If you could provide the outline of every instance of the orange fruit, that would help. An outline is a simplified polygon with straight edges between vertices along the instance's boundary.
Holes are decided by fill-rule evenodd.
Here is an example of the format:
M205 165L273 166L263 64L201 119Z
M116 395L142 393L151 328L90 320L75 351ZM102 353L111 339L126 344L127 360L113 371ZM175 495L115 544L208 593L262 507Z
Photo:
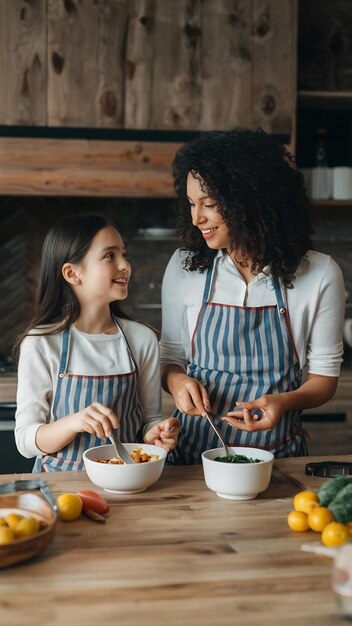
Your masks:
M321 536L322 542L325 546L330 547L336 547L342 545L348 541L350 537L348 528L345 524L338 522L330 522L324 529Z
M0 517L0 527L8 527L8 525L6 521L3 517Z
M309 514L315 507L319 505L319 498L317 493L312 491L306 490L308 491L302 491L296 494L293 501L295 511L300 511Z
M1 526L0 529L0 545L4 545L12 542L15 540L15 536L14 532L11 528L3 526Z
M346 525L347 528L351 537L352 537L352 520L351 522L347 522Z
M9 513L9 514L5 516L5 520L9 528L13 529L14 531L18 523L22 518L23 520L23 516L19 514L12 512L14 513Z
M334 521L334 517L331 511L327 507L317 506L308 514L308 524L311 529L316 532L322 532L325 527L330 523Z
M306 513L299 511L291 511L288 516L287 521L290 529L296 532L303 532L309 530L308 517Z
M72 493L66 493L61 495L57 499L57 505L59 513L60 519L63 521L72 521L78 518L82 511L82 501L80 497L76 494Z
M40 527L39 521L32 517L25 518L25 517L20 520L15 528L15 534L16 538L28 537L35 534L39 531Z

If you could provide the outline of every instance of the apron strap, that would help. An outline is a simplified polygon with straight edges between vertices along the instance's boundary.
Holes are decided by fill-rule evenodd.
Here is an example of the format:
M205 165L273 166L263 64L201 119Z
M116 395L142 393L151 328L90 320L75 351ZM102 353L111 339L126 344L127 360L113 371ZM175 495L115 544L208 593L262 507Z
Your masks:
M59 378L63 378L64 374L66 373L69 353L70 335L70 326L63 331L61 351L59 369Z
M209 301L210 293L212 285L214 272L215 272L216 264L219 258L220 257L215 257L211 265L208 267L206 277L202 300L202 304Z

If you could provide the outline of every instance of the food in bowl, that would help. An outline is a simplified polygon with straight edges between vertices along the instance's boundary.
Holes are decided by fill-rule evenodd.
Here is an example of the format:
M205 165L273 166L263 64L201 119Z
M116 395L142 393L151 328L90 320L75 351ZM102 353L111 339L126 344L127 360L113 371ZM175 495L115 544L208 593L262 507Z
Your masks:
M260 459L253 459L244 455L235 454L231 454L229 455L223 456L221 457L219 456L215 458L215 461L226 463L259 463L263 461Z
M230 455L244 455L248 460L253 459L261 461L259 462L220 462L215 459L221 456L219 448L208 450L202 453L202 460L205 483L209 489L213 491L221 498L236 500L246 500L255 498L258 494L264 491L269 485L271 477L274 456L271 452L257 448L248 448L228 446Z
M159 455L154 454L150 455L144 452L142 448L138 448L133 450L130 455L134 462L137 463L153 462L159 459ZM98 459L95 461L99 463L110 464L114 464L125 465L124 461L118 457L114 457L110 459Z
M105 461L111 460L115 455L115 449L113 445L103 445L88 449L83 453L83 458L87 474L92 483L102 488L106 491L123 495L138 493L145 490L159 480L163 470L167 454L163 448L150 444L145 444L141 447L141 443L123 443L130 455L136 448L142 454L153 456L158 456L160 457L152 462L147 462L127 464L107 463L95 462L99 459Z

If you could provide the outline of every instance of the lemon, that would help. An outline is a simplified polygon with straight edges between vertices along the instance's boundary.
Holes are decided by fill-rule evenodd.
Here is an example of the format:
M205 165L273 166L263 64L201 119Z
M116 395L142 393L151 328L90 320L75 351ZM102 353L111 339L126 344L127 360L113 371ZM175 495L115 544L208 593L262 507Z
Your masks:
M76 494L70 493L66 493L61 495L57 498L57 505L61 521L72 521L78 518L82 511L82 501L80 497Z
M296 532L303 532L309 530L308 517L306 513L299 511L291 511L288 516L287 521L290 529Z
M332 513L329 509L325 507L317 506L308 514L308 524L311 529L316 532L322 532L327 525L332 522L335 521Z
M3 545L8 544L14 541L15 540L15 536L14 532L11 528L3 526L1 526L0 529L0 545Z
M295 510L303 512L309 514L315 507L319 505L319 499L318 494L312 491L306 490L307 491L302 491L296 494L293 501Z
M31 516L27 518L22 518L18 523L15 528L15 534L16 538L28 537L35 534L39 531L40 527L39 521Z
M337 547L342 545L348 541L350 537L348 528L345 524L337 522L330 522L324 529L321 536L322 542L325 546L332 547Z
M14 513L9 513L9 514L5 516L5 520L9 528L13 529L14 531L18 523L22 518L23 520L23 516L19 514L12 512Z

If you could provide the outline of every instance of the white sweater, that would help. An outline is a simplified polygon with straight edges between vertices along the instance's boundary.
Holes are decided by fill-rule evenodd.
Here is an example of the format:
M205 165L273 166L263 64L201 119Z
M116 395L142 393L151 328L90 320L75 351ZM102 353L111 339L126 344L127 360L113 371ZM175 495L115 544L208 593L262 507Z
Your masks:
M41 454L35 443L36 432L40 425L53 421L52 407L55 390L57 384L62 337L62 333L49 336L41 336L33 334L25 338L21 345L18 373L17 406L15 434L16 443L21 454L29 458ZM120 332L114 335L82 333L72 325L71 329L68 371L83 375L103 375L127 373L134 369L124 340ZM118 319L126 336L138 369L138 392L143 412L143 424L148 428L153 424L161 420L161 403L159 357L158 341L154 333L144 325L130 320Z
M328 376L339 376L343 352L342 330L344 318L345 298L344 284L341 269L331 257L321 253L309 251L307 255L308 262L302 262L296 273L294 288L286 290L288 307L294 340L302 369L306 364L309 373ZM179 249L175 251L165 271L162 287L162 335L160 344L161 364L179 364L185 371L189 361L191 340L201 305L205 282L206 272L187 271L183 269L186 252ZM217 270L214 274L211 293L209 299L214 302L231 305L255 307L276 304L275 294L267 268L247 284L228 255L220 249L218 256Z

